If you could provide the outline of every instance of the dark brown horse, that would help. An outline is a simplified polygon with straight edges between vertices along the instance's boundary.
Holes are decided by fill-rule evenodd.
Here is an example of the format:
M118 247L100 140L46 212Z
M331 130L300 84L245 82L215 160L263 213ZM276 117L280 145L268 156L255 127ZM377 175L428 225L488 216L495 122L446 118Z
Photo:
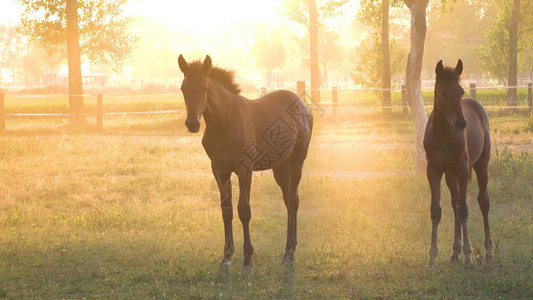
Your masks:
M466 201L467 195L467 188L473 167L476 173L479 187L478 201L483 216L485 236L485 260L488 264L492 259L492 242L490 236L488 213L490 205L487 189L488 175L487 170L491 146L487 115L481 104L474 99L462 98L464 91L460 84L460 76L464 67L460 59L455 68L444 67L441 60L436 67L436 80L434 94L434 107L427 124L424 139L427 161L427 176L431 191L431 209L432 230L429 265L434 265L438 252L437 242L438 232L438 226L441 218L440 195L440 185L443 174L451 195L451 201L455 216L455 232L451 262L457 262L462 247L464 255L464 262L468 265L472 264L471 255L472 251L467 230L468 210ZM461 233L463 237L463 245L461 245Z
M221 266L227 268L234 250L232 226L233 213L230 175L235 172L239 180L240 194L238 204L238 214L243 226L244 240L244 271L251 271L253 249L250 236L249 223L251 218L250 203L250 190L253 171L272 169L276 182L280 186L288 213L288 224L286 250L282 262L290 266L294 266L294 253L297 243L297 213L299 205L298 188L302 173L302 167L308 152L313 122L312 115L302 100L292 92L281 90L269 93L256 100L251 100L239 95L240 89L233 79L233 72L212 66L211 58L207 56L203 63L198 61L188 64L181 54L178 60L180 69L184 74L184 79L181 87L184 97L187 110L187 118L185 124L191 133L199 132L201 116L205 121L205 129L202 141L203 146L211 161L212 170L220 191L222 215L224 223L225 239L224 254Z

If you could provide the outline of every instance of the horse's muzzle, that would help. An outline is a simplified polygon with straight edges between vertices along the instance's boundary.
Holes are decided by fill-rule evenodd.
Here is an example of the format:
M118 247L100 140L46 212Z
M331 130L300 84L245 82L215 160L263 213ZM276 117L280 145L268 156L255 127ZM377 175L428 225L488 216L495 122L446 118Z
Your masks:
M186 127L188 128L189 132L193 133L197 133L199 131L200 125L200 121L198 120L193 120L187 119L185 122Z

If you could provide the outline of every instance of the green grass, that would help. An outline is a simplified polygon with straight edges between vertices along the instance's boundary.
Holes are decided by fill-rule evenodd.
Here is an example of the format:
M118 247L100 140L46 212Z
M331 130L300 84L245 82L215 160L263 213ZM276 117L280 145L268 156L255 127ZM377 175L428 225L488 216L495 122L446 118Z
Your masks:
M379 111L355 112L344 111L337 116L316 116L316 126L301 185L296 266L293 273L280 265L286 238L286 212L279 189L269 172L259 173L253 178L251 234L255 250L253 274L242 272L242 229L236 212L233 220L236 250L229 273L218 271L223 248L223 228L217 189L210 171L209 161L201 146L201 136L186 133L183 123L184 115L129 116L105 117L103 133L90 128L82 132L70 129L55 118L7 119L8 136L0 138L0 298L160 298L201 299L298 298L302 299L333 298L431 298L512 299L533 297L531 273L533 266L533 191L530 184L533 180L532 133L527 130L528 118L518 114L491 114L491 129L494 145L490 166L491 226L496 259L491 267L483 265L483 230L481 214L476 202L477 192L475 175L469 189L470 231L475 268L448 264L453 235L453 213L449 203L449 193L444 189L441 203L443 211L439 240L440 255L433 270L426 270L430 238L429 189L424 176L413 174L413 125L398 112L386 121ZM133 106L130 99L114 99L115 106ZM173 100L148 100L146 104L169 103Z

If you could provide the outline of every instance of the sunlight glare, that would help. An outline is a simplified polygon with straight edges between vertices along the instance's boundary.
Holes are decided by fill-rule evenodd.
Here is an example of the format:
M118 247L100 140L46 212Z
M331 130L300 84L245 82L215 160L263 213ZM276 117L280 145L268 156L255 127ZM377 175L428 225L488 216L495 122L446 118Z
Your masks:
M185 1L159 0L130 0L127 5L126 12L141 16L144 16L151 20L167 26L172 29L179 30L185 32L204 33L204 34L217 32L226 25L235 21L248 20L275 21L277 16L277 10L282 0L260 1L234 0L221 1L213 0Z

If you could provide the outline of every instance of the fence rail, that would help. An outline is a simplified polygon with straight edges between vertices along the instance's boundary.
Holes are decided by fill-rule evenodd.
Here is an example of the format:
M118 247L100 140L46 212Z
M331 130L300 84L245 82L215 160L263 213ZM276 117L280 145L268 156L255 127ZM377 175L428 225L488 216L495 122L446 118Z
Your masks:
M327 101L314 101L306 91L305 82L297 81L295 92L314 109L319 110L323 113L332 112L335 118L340 110L377 110L390 111L394 109L401 109L404 115L408 115L409 103L406 94L406 89L404 85L399 89L362 89L333 87L326 89L318 89L323 93L331 93ZM77 114L67 113L6 113L5 106L5 94L0 92L0 135L5 135L6 131L5 120L9 117L67 117L80 116L95 117L97 130L103 129L103 116L149 115L178 113L180 109L184 109L184 105L157 105L158 110L130 111L113 111L113 109L122 109L122 106L108 106L104 111L103 98L104 94L76 95L82 97L96 97L96 111L92 113ZM478 100L483 103L486 109L528 109L531 114L533 111L533 103L532 82L526 86L502 87L478 87L473 83L464 89L469 91L468 96ZM383 99L375 98L363 101L357 100L339 102L339 94L348 92L369 93L374 93L378 94L384 91L396 92L393 102L384 104ZM511 99L503 98L499 96L487 96L483 99L479 99L478 91L495 90L503 91L509 89L527 89L527 93L521 93L519 98ZM53 97L58 95L22 95L10 94L9 98L32 98L36 99ZM433 95L424 97L424 106L428 108L432 107ZM125 96L160 95L164 94L109 94L105 96ZM260 88L260 96L268 92L267 88ZM153 108L153 106L144 106L137 106L137 108ZM175 109L167 109L170 107Z

